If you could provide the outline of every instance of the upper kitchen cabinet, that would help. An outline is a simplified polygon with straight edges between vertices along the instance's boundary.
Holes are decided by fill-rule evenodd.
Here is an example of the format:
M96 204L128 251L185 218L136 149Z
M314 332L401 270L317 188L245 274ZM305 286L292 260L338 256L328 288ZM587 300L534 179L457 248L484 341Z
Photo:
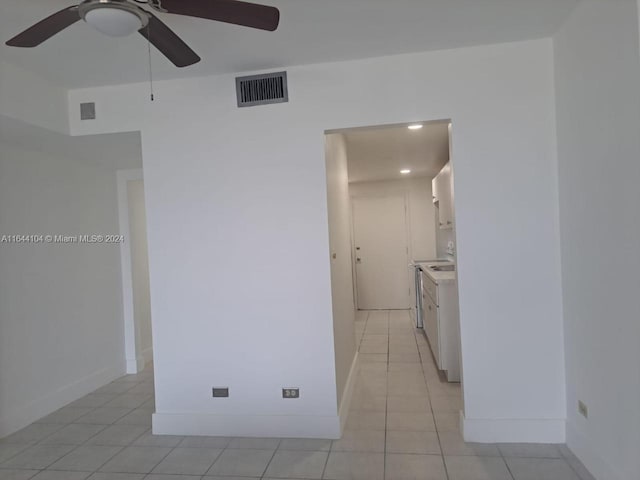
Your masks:
M432 181L433 201L438 204L438 216L439 228L444 229L453 228L453 204L451 180L452 180L451 169L449 161Z

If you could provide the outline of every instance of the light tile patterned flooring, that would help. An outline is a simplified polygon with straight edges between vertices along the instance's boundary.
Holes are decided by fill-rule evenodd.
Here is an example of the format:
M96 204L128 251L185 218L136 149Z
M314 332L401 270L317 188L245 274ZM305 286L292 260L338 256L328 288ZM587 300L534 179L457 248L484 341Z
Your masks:
M280 479L391 480L594 480L564 445L482 445L465 443L459 433L457 412L461 409L461 386L442 381L434 365L429 347L421 331L413 330L408 311L373 311L357 313L356 332L360 355L360 367L346 430L340 440L154 436L150 432L151 414L154 408L152 370L123 377L0 441L0 480L196 480Z

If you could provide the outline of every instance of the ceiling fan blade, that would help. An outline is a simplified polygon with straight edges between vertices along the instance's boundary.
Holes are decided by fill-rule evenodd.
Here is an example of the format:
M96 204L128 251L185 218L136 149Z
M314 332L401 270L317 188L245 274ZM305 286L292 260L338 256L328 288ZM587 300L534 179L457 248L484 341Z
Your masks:
M20 47L33 47L37 46L74 23L80 20L78 12L77 6L73 6L57 12L37 23L5 43L9 46Z
M162 0L161 6L170 13L197 17L270 31L276 30L279 23L280 13L278 9L274 7L245 2L237 0Z
M165 24L148 11L149 17L149 24L138 32L146 38L177 67L184 67L192 65L202 60L190 47Z

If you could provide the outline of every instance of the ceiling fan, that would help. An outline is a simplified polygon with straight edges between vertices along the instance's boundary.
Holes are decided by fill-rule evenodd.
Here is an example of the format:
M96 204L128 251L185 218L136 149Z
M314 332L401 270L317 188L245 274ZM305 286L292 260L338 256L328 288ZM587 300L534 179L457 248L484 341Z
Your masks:
M177 67L184 67L195 64L201 60L199 56L163 22L150 11L142 8L136 4L145 4L154 11L196 17L270 31L274 31L278 27L280 14L278 8L235 0L84 0L79 4L61 10L42 20L5 43L9 46L20 47L35 47L81 19L101 32L111 36L126 36L137 31L151 43Z

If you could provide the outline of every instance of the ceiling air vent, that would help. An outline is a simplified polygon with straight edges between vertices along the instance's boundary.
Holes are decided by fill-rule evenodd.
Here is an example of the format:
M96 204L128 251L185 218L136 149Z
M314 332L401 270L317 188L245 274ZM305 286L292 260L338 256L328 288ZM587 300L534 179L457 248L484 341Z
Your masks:
M89 103L80 103L80 116L81 120L92 120L96 119L95 102Z
M236 77L236 84L238 107L245 107L269 104L288 102L287 72L277 72L273 73L241 77Z

